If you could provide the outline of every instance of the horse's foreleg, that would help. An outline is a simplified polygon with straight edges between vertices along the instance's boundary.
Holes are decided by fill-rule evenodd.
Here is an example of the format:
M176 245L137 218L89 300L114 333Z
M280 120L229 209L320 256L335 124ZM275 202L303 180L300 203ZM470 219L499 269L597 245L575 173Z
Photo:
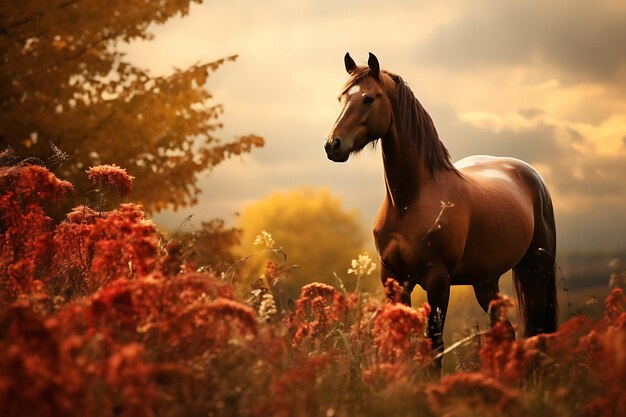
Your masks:
M481 307L485 312L490 314L490 320L492 327L499 319L498 311L489 311L489 305L491 301L497 299L499 294L499 277L473 285L476 298ZM514 339L515 333L513 326L508 319L505 319L505 324L510 330L512 338Z
M436 355L444 351L443 333L450 293L450 280L447 272L443 267L432 266L429 270L424 278L423 287L427 294L427 299L432 310L429 316L428 325L428 336L431 340L432 344L433 355ZM435 365L439 371L441 368L442 356L435 360Z

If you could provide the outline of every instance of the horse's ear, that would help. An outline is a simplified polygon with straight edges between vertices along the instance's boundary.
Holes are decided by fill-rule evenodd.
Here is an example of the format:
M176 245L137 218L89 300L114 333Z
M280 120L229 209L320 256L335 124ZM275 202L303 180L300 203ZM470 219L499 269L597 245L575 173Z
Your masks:
M346 71L350 74L355 70L357 66L354 61L350 56L349 53L346 53L344 57L344 60Z
M379 78L380 71L380 67L379 62L376 56L370 52L369 55L368 61L368 65L370 69L371 74L376 78Z

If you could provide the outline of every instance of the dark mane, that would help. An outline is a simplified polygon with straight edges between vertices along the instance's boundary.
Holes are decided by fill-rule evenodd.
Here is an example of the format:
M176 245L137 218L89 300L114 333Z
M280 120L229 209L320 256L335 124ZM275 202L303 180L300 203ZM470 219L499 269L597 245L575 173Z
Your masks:
M451 160L449 152L440 139L432 119L415 96L406 82L398 75L386 72L396 84L396 101L395 106L396 126L399 136L408 138L417 148L419 157L428 167L431 173L439 169L447 170L458 173Z
M449 152L445 146L440 140L432 119L415 96L406 82L398 75L386 71L382 71L393 79L396 86L396 103L392 103L394 107L395 122L399 137L408 139L416 148L422 163L427 165L432 175L436 170L446 170L458 173L451 160ZM348 92L351 87L371 73L367 66L359 66L351 73L349 78L341 90L340 97Z

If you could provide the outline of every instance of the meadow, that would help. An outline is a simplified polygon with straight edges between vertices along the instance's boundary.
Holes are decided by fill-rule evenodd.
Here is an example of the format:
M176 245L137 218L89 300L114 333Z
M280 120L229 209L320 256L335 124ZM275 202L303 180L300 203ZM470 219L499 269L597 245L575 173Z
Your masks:
M292 302L283 291L289 280L289 265L269 232L258 235L256 244L268 259L261 277L246 277L236 263L220 271L193 262L175 237L166 238L137 204L125 203L110 205L133 189L133 178L117 165L94 166L85 175L100 192L96 205L75 207L60 221L52 221L62 200L76 191L71 183L61 180L43 166L24 161L0 166L0 415L5 416L495 416L626 416L624 385L626 378L626 298L617 284L604 303L604 314L597 320L580 314L562 323L559 332L514 341L501 321L489 329L470 329L463 342L445 352L455 369L441 376L433 369L430 341L423 335L430 306L426 304L409 308L397 302L399 288L388 280L384 296L363 291L360 286L347 288L338 276L334 286L314 282L302 287L299 297ZM374 270L371 258L356 257L349 272L359 281ZM503 318L513 306L506 296L492 305Z

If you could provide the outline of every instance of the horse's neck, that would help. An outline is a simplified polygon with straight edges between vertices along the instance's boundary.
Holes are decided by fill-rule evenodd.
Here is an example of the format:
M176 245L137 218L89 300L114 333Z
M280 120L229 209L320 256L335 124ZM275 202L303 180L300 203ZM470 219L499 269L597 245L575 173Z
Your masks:
M416 149L413 143L407 138L398 137L396 128L392 127L389 131L386 136L382 138L382 150L387 196L393 206L402 211L413 204L418 198L424 181L430 180L430 173L427 167L423 166Z

